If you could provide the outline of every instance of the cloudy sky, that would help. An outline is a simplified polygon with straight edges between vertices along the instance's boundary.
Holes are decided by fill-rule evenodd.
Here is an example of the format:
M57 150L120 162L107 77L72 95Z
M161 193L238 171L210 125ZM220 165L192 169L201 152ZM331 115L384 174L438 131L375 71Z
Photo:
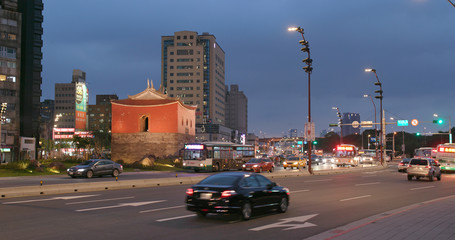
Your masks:
M280 136L297 127L300 136L308 113L308 79L301 60L307 56L300 51L300 33L286 31L289 26L299 26L305 29L305 38L309 41L314 68L311 80L312 119L315 123L317 132L329 128L328 124L337 122L336 112L331 107L339 107L341 112L361 113L361 120L375 120L372 101L361 96L368 94L374 95L376 88L374 74L364 72L364 68L375 68L383 85L384 95L383 104L387 121L392 117L396 119L418 119L421 123L416 127L405 127L406 132L428 132L448 129L448 125L437 127L431 123L434 113L453 120L455 126L453 91L455 86L455 8L446 0L264 0L78 0L44 0L43 93L42 99L54 99L54 84L71 82L72 69L80 69L86 72L90 96L90 104L94 104L96 94L116 94L122 99L146 89L146 79L151 78L156 88L161 84L161 36L173 35L176 31L186 30L213 34L225 52L226 84L237 84L248 97L248 130L262 136ZM392 124L387 126L388 132L403 129ZM378 110L379 102L375 100Z

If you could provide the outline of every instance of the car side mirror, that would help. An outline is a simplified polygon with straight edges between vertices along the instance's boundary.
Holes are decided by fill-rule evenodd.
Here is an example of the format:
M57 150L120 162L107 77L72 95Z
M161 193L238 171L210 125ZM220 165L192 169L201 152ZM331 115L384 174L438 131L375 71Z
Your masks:
M274 182L273 182L269 184L267 184L267 188L270 189L271 189L276 186L278 185Z

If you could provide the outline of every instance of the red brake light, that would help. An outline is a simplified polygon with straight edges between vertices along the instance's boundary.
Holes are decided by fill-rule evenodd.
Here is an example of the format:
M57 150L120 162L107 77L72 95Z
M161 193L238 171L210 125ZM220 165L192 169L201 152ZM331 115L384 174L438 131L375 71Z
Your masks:
M222 192L221 195L222 198L227 198L237 194L234 190L226 190Z
M190 188L186 190L186 194L189 196L193 196L194 192L195 191L191 188Z

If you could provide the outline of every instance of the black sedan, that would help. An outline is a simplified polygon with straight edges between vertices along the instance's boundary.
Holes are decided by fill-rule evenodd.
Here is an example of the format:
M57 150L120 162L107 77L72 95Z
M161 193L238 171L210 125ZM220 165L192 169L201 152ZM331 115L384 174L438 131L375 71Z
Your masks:
M71 167L67 171L68 175L73 178L80 176L84 176L90 178L94 176L111 175L114 177L116 177L123 172L123 166L110 160L104 159L90 159L79 165Z
M279 186L262 175L253 173L235 172L225 172L209 176L197 184L186 190L186 198L187 210L193 211L202 217L207 215L207 213L229 214L234 213L239 213L244 220L250 219L253 212L260 209L273 208L283 213L286 212L289 204L289 189Z

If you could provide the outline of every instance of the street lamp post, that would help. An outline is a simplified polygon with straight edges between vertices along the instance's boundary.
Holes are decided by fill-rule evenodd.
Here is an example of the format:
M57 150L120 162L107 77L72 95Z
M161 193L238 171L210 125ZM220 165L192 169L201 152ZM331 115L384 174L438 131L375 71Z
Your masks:
M376 96L374 97L380 99L380 125L381 129L380 148L380 157L381 165L385 164L384 163L383 149L384 141L384 137L385 135L383 131L383 109L382 105L383 97L382 83L380 82L377 74L376 69L365 69L365 72L372 72L374 73L377 80L374 84L380 88L379 90L375 91L375 93L379 93L379 96Z
M312 61L313 61L310 56L310 53L309 42L305 40L304 33L304 29L300 27L294 28L296 27L294 27L288 28L288 31L296 31L300 33L302 37L302 40L298 42L303 46L301 49L302 52L307 52L309 56L301 61L307 64L307 66L303 67L304 71L309 74L308 75L308 124L307 128L309 128L305 131L313 131L313 129L311 129L311 97L311 74L313 69L312 66ZM311 175L313 173L311 167L312 162L311 158L312 150L312 143L313 139L308 139L308 161L309 163L308 170ZM315 133L311 133L312 136Z
M371 95L365 94L362 96L365 98L369 97L370 98L372 103L374 107L374 111L375 121L374 119L375 127L375 153L376 159L378 159L377 142L378 138L377 127L377 113L376 106Z

